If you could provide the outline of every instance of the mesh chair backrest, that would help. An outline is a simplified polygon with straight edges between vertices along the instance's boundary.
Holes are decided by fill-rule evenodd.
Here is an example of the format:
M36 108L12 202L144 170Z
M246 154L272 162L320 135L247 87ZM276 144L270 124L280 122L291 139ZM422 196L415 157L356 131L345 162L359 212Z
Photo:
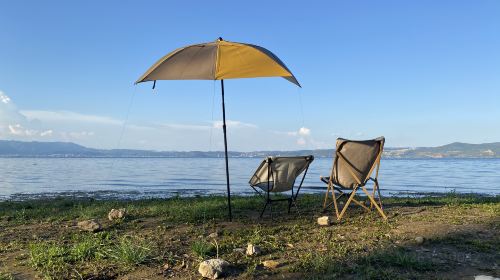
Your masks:
M336 153L340 153L340 155L336 154L332 174L335 183L345 188L352 188L359 184L359 180L362 186L369 179L375 163L382 152L385 140L384 136L371 140L350 140L339 138L336 145ZM358 180L354 178L353 173L358 179Z
M250 180L250 186L256 186L262 184L266 184L270 180L271 192L282 192L291 190L294 185L296 178L305 170L306 170L313 158L311 155L306 157L302 156L300 157L269 157L262 162L255 173ZM269 163L272 175L268 174Z

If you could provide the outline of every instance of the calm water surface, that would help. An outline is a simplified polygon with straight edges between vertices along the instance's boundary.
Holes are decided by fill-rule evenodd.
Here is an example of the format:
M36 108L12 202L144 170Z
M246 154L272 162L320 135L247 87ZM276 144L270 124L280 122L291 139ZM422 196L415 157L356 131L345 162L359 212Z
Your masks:
M50 196L55 194L92 196L105 197L125 197L129 198L150 197L166 197L178 194L185 195L199 195L225 193L225 183L224 160L211 158L107 158L103 159L89 158L0 158L0 198L24 198L38 196ZM382 161L379 179L383 193L387 195L411 194L425 192L470 192L500 195L500 159L443 159L421 160L392 160L386 159ZM231 158L230 163L230 171L232 192L236 194L248 194L254 192L248 185L248 180L262 159L246 158ZM308 172L302 192L324 192L325 188L319 180L319 176L328 174L332 164L332 159L315 159Z

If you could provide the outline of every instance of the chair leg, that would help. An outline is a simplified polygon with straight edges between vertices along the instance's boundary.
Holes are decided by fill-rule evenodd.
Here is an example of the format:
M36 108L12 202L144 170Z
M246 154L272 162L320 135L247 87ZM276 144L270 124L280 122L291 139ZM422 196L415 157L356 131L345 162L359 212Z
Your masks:
M342 192L339 197L336 197L335 193L335 189L332 184L328 184L327 193L326 191L323 207L323 212L326 212L326 209L332 204L333 204L335 209L335 213L337 217L339 216L339 212L337 202L338 199L344 195ZM328 204L327 204L330 191L331 191L332 198L332 202Z
M266 202L264 206L262 211L261 212L261 213L259 217L262 218L264 213L266 209L268 204L269 204L269 200L266 200Z
M375 201L374 199L366 189L365 186L362 186L362 189L363 191L367 196L380 214L384 219L385 220L387 220L387 217L383 211Z
M326 191L323 205L323 210L326 210L327 206L328 197L330 189L330 184L328 184L327 189L327 193Z
M357 190L357 188L354 188L350 196L349 197L349 198L343 208L340 214L341 215L337 215L337 220L339 220L339 222L347 209L349 205L353 199Z
M377 180L376 182L376 186L378 194L378 197L380 208L383 209L382 199L380 190Z
M291 205L292 203L295 207L295 209L296 209L299 216L300 217L301 217L301 213L297 203L296 199L292 198L291 201Z
M359 206L365 209L366 211L371 212L371 208L369 208L366 206L361 202L353 198L352 202L353 202Z
M339 215L339 211L337 202L338 198L339 198L343 195L342 194L337 198L335 195L335 189L332 185L332 190L331 188L332 194L333 202L335 210L335 212L338 219Z

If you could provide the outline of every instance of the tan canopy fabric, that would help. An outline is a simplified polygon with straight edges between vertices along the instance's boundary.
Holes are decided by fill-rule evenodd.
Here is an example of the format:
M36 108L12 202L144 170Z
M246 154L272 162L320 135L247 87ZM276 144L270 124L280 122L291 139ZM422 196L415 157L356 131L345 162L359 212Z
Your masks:
M352 188L358 185L364 185L373 171L374 164L382 150L385 140L384 136L371 140L365 140L359 141L342 139L342 138L337 139L336 147L338 155L333 167L333 179L334 183L345 188ZM355 179L352 173L357 177Z
M192 45L177 49L163 57L147 70L135 83L139 83L147 81L164 80L217 80L241 78L268 77L282 77L295 84L300 87L299 83L292 73L278 57L268 50L262 47L249 44L226 41L219 39L213 42Z
M308 166L312 162L313 156L302 156L300 157L269 157L262 161L255 173L250 179L249 184L254 187L258 187L267 192L268 183L269 181L269 192L283 192L291 190L294 185L296 179ZM269 173L269 168L271 172L271 176Z

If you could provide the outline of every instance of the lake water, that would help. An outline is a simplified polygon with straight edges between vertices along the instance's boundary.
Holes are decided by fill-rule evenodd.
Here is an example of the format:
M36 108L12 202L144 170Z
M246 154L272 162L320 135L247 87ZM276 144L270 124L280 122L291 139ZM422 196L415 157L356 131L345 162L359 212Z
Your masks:
M208 158L0 158L0 199L22 199L43 196L63 195L94 196L101 198L122 197L129 198L152 197L167 197L179 194L188 196L225 193L225 178L224 159ZM382 159L379 181L384 195L402 195L426 192L447 192L454 191L462 193L468 192L498 195L500 191L500 159L448 159L402 160ZM238 194L249 194L254 191L248 186L248 180L262 159L248 158L230 158L231 193ZM301 192L325 192L325 186L319 180L319 175L328 175L332 163L332 159L315 159L310 168Z

